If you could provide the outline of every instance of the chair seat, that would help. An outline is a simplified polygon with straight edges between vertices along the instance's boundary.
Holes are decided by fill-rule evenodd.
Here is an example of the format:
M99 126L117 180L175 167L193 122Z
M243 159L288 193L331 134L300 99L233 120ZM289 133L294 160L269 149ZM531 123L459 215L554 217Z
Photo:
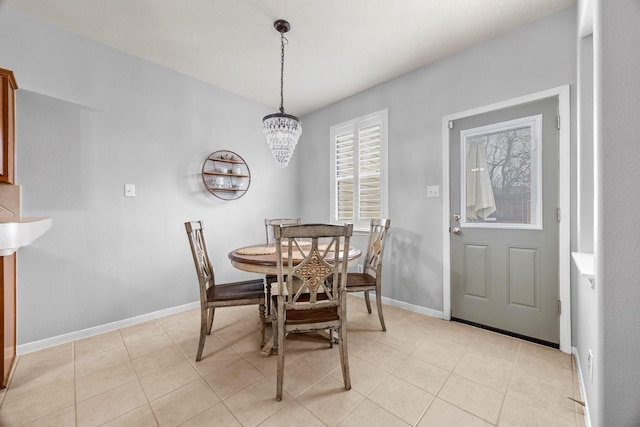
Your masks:
M314 323L335 321L339 320L338 309L336 306L311 310L287 310L286 316L288 325L293 325Z
M376 282L376 278L368 274L364 273L347 273L346 287L348 292L352 288L364 286L369 287L374 286L375 288Z
M208 301L224 301L250 299L263 298L265 297L263 279L255 279L246 281L228 283L212 286L207 289L207 297Z
M286 322L290 325L295 325L312 323L336 321L340 319L338 311L338 306L330 306L332 307L320 308L316 308L312 310L306 310L286 309ZM302 295L298 301L301 302L309 301L309 294L306 295ZM273 307L277 312L277 296L273 296L272 301ZM318 301L328 299L325 294L318 294L317 297Z

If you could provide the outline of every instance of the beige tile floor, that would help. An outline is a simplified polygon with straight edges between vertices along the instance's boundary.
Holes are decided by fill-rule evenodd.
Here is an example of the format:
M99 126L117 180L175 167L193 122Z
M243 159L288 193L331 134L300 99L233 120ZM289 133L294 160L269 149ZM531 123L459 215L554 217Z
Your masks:
M384 305L387 332L381 332L376 313L367 315L362 298L348 296L349 345L352 390L344 391L337 350L316 335L302 334L288 336L286 346L285 394L281 402L275 402L276 357L260 357L257 307L226 308L217 310L213 334L207 339L202 362L194 363L199 330L199 310L193 310L20 356L8 389L0 392L0 426L20 426L292 426L584 426L583 408L569 398L580 400L577 379L571 356L555 350L457 323L449 322Z

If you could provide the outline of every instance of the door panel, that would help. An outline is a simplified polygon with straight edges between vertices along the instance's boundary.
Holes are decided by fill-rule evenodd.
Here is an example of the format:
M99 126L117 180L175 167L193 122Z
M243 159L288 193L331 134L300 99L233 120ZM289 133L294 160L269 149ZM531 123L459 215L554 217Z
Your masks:
M558 206L558 132L557 127L558 97L543 100L456 120L450 133L451 228L460 227L461 234L450 233L451 253L451 301L452 317L552 343L559 344L559 322L557 310L558 292L558 227L556 210Z
M465 252L464 254L466 261L464 265L466 281L466 295L486 299L487 299L489 294L489 284L488 269L489 264L488 247L485 245L465 245Z
M539 310L539 274L537 258L538 249L532 249L510 247L508 255L509 265L509 280L508 285L510 305L517 306L523 308L529 308Z

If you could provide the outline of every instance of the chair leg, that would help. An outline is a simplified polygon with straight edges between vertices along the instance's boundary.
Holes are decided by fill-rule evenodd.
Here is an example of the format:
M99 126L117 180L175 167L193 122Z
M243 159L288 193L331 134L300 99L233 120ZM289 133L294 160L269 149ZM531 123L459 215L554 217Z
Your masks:
M383 316L382 305L381 297L381 293L378 289L378 291L376 291L376 301L379 318L381 325L383 331L386 331L386 328Z
M329 336L330 348L333 348L334 340L334 330L332 327L329 331Z
M283 389L284 365L284 358L285 354L284 343L285 339L284 322L284 315L281 304L279 304L278 307L277 338L277 384L276 401L281 401L282 397Z
M369 291L364 291L364 295L367 309L368 313L371 314L371 308Z
M272 320L272 332L271 343L273 347L272 352L272 354L277 354L278 350L278 331L277 314L278 313L274 312L271 314Z
M266 303L266 313L267 315L271 315L271 285L272 283L269 277L270 276L265 276L265 283Z
M206 334L209 335L210 335L214 318L215 312L215 307L211 307L207 309L208 315L208 319L207 330Z
M203 348L204 348L206 337L210 329L209 322L209 318L213 318L209 313L210 309L201 310L201 326L199 343L196 358L196 362L200 361L202 357Z
M261 341L260 348L262 349L265 345L266 342L265 337L265 321L266 323L265 314L265 304L260 304L259 307L259 314L261 325Z
M350 390L351 386L349 364L348 352L347 343L347 332L344 324L340 327L339 336L339 347L343 379L345 390Z

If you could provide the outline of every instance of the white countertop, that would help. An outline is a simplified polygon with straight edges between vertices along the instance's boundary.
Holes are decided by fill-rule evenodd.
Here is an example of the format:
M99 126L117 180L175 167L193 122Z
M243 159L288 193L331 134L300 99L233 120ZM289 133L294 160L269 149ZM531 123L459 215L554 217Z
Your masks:
M21 247L29 245L52 227L52 218L48 217L7 217L5 218L0 218L0 256L9 256Z

